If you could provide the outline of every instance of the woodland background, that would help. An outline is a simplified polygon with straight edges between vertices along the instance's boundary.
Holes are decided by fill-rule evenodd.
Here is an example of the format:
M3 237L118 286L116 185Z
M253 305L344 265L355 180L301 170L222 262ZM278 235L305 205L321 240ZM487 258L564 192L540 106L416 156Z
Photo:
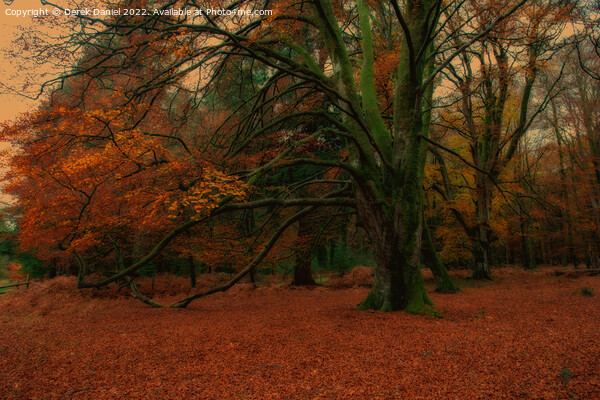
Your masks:
M2 124L2 192L10 198L1 210L0 283L0 292L0 397L9 398L395 398L600 398L598 307L600 248L600 7L599 1L265 0L162 2L121 0L43 5L58 10L76 7L140 10L139 14L98 18L57 15L33 20L28 27L15 29L2 55L17 71L2 78L2 92L37 98L30 110ZM180 16L168 11L181 8L257 11L247 16L220 15Z
M39 278L69 273L83 277L90 272L107 277L102 284L169 272L194 278L197 272L285 273L297 285L313 284L312 270L346 271L359 264L381 265L380 271L403 267L387 266L380 248L398 248L413 270L425 265L435 269L440 290L454 291L451 281L443 279L445 268L471 268L476 279L493 279L492 265L521 265L529 270L539 264L599 266L600 111L598 6L595 2L530 1L517 3L443 2L300 2L189 3L188 7L272 10L272 16L198 18L189 21L175 16L40 19L19 33L5 55L22 64L22 71L47 77L22 82L23 93L42 93L43 105L4 125L1 138L13 146L4 152L3 192L15 199L3 212L3 269ZM394 206L409 234L394 233L389 243L374 234L369 221L389 220ZM108 5L114 8L155 9L159 6L136 1ZM337 19L336 44L322 30L327 17ZM361 194L369 182L377 182L373 200ZM365 197L368 210L382 210L381 218L360 208ZM158 7L164 11L184 5L174 2ZM63 23L56 36L47 28ZM410 232L423 232L423 236L409 241ZM420 29L427 29L425 38L417 38Z

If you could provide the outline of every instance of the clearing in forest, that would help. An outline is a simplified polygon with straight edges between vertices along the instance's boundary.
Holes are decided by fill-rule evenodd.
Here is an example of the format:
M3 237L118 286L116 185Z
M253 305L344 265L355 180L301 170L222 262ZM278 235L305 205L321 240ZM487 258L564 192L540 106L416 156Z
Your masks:
M404 399L600 399L600 277L555 276L553 268L541 268L532 272L509 268L496 270L496 282L482 283L458 279L463 292L450 295L432 293L432 282L426 285L443 318L412 315L401 312L388 313L359 311L354 308L370 290L364 287L293 289L272 285L255 288L243 283L226 292L198 300L187 309L153 309L125 295L107 291L76 292L72 278L59 277L0 297L0 399Z

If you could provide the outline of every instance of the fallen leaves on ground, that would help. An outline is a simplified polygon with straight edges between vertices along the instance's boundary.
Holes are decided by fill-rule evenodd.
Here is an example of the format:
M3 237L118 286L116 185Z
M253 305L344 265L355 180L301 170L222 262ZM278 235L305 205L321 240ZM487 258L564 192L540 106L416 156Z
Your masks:
M188 309L154 309L115 291L75 291L73 278L58 278L0 297L0 399L406 399L600 399L600 281L599 277L557 278L551 268L530 272L509 268L496 271L497 280L488 284L461 280L462 292L453 295L435 294L430 283L431 296L444 318L438 318L397 313L361 312L353 307L369 293L365 287L297 289L270 286L254 288L249 283L193 303ZM582 287L592 290L597 296L582 296Z

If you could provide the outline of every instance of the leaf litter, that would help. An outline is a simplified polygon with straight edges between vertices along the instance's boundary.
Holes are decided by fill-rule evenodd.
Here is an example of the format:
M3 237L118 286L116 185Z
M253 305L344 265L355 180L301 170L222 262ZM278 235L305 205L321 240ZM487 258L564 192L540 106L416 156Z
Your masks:
M76 291L74 278L60 277L0 296L0 399L417 399L600 399L600 317L599 296L581 296L582 286L600 294L599 277L556 277L548 267L529 272L511 268L496 269L496 282L480 283L459 279L463 292L451 295L435 293L431 274L424 273L431 296L443 318L391 313L357 311L355 307L369 292L354 278L352 288L336 283L330 287L291 289L274 283L256 288L247 282L223 293L199 300L187 309L153 309L129 297L124 290ZM156 296L173 296L164 280L156 283ZM169 284L182 290L186 286L175 278Z

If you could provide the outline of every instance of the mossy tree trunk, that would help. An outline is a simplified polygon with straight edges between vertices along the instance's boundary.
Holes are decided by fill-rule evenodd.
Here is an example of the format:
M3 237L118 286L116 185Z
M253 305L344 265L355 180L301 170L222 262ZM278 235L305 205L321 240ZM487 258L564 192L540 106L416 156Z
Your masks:
M490 265L490 250L488 238L488 231L481 227L476 231L478 235L475 240L473 246L473 279L480 280L493 280Z
M412 313L425 313L432 304L425 290L420 268L423 222L422 164L427 152L423 137L423 117L422 103L430 82L424 83L432 39L428 34L437 23L436 1L407 1L402 12L394 2L396 16L403 28L404 36L394 87L393 120L391 127L387 127L378 111L377 96L374 81L374 60L369 11L364 0L358 2L362 38L363 62L361 70L361 99L366 121L380 156L367 162L362 162L361 153L354 156L361 165L363 181L356 181L355 190L358 219L370 238L376 264L374 282L370 294L358 307L387 311L402 310Z
M374 284L368 296L358 307L364 309L378 309L383 311L404 310L411 313L422 313L432 304L425 290L419 264L421 248L422 226L421 202L417 199L403 198L389 204L375 200L372 193L357 193L357 207L361 223L371 239L373 255L376 262Z
M474 235L473 240L473 278L479 280L493 280L491 269L491 238L492 234L490 226L490 218L492 206L492 182L489 176L477 170L475 174L476 196L476 223L473 231ZM480 160L487 160L489 157L487 148L492 145L484 141L484 143L480 143Z
M423 219L422 253L425 263L431 270L436 280L436 291L443 293L454 293L460 290L452 281L447 271L438 254L429 228L425 219ZM431 122L434 86L430 84L425 90L424 98L422 135L425 137L429 137ZM428 75L432 73L435 65L434 60L430 59L426 66L426 74ZM427 160L425 156L421 156L421 173L423 177L425 173L425 167ZM434 47L433 41L429 46L428 51L432 52Z
M436 280L436 291L442 293L455 293L460 290L453 282L448 273L437 252L428 226L425 221L423 224L423 237L422 252L425 263L431 270Z
M424 106L435 77L444 66L432 68L431 59L435 56L433 42L440 32L438 22L444 8L443 2L434 0L406 0L402 10L399 2L392 1L372 12L366 0L356 1L361 42L361 55L360 78L357 83L355 65L350 56L357 49L348 47L330 0L313 0L314 20L325 45L330 61L330 68L325 79L334 86L334 104L341 117L334 124L345 133L348 153L342 168L351 176L358 220L370 238L376 263L374 287L360 307L387 310L404 310L417 313L426 312L431 303L426 293L419 267L423 225L423 167L428 139L423 128L430 103ZM375 62L373 38L371 27L372 14L387 26L389 21L401 35L400 53L394 80L392 118L384 118L379 108L379 95L375 81ZM460 49L464 50L489 32L493 27L523 4L519 3L505 15L499 17ZM299 50L309 69L317 76L324 77L323 72L305 51ZM461 53L458 49L444 61L445 65ZM399 48L394 42L390 50Z

